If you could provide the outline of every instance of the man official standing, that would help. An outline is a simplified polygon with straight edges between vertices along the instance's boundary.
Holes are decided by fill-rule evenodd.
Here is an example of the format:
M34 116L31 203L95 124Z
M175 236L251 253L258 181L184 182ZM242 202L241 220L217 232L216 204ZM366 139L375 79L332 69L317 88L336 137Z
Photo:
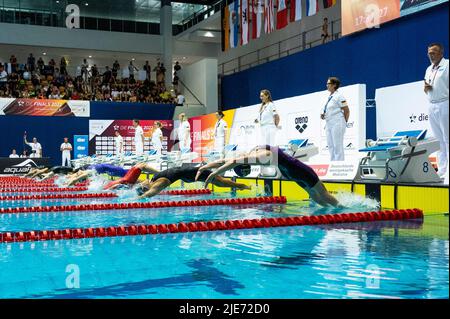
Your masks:
M68 142L68 138L66 136L64 139L64 143L61 144L60 149L62 153L62 166L72 166L70 162L71 158L72 145ZM67 165L66 164L67 161Z

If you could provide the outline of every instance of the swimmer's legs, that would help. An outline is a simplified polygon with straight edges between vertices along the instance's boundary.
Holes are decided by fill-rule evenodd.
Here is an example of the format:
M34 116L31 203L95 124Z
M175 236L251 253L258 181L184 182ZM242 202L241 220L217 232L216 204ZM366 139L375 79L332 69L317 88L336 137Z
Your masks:
M158 194L163 190L169 186L170 186L171 182L166 178L160 178L150 184L150 189L142 195L138 197L141 198L146 198L154 196Z
M312 200L323 206L331 206L329 205L336 207L340 206L340 205L337 199L327 191L324 185L320 180L319 182L317 182L315 186L310 189L307 190Z

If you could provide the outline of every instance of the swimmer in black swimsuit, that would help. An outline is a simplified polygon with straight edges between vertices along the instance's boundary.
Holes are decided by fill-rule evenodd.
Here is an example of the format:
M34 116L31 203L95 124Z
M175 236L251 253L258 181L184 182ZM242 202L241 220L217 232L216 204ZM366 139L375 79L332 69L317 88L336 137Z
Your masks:
M181 180L187 183L191 183L196 181L196 177L199 167L178 167L165 170L155 174L151 180L144 181L137 189L144 189L143 194L138 198L151 197L156 195L176 181ZM217 176L212 183L216 186L221 187L227 187L236 188L240 190L251 189L250 186L243 184L234 182L221 176ZM212 172L208 170L204 170L197 178L198 180L205 181Z
M239 157L226 160L219 160L208 164L202 167L198 171L198 176L202 175L204 171L207 171L212 168L217 168L217 170L209 174L205 182L205 188L221 174L229 170L245 164L262 165L277 165L284 177L295 182L300 186L307 191L311 199L323 206L340 206L339 202L329 193L312 168L293 157L285 153L278 147L265 145L257 147L246 155Z

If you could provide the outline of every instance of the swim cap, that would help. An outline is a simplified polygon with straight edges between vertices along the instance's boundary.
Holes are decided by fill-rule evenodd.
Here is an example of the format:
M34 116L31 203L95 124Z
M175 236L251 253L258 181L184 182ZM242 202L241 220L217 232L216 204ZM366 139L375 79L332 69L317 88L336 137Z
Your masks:
M136 191L139 196L143 195L144 193L148 191L148 188L145 187L141 185L140 185L136 187Z
M234 171L238 176L243 177L244 177L250 174L251 170L251 166L248 164L241 164L243 165L236 166L234 169Z

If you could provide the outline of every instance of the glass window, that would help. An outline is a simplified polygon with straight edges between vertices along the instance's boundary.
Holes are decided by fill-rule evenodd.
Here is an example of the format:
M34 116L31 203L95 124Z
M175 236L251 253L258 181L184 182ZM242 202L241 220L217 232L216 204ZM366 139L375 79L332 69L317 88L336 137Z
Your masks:
M120 20L111 20L111 31L122 32L123 30L122 21Z

